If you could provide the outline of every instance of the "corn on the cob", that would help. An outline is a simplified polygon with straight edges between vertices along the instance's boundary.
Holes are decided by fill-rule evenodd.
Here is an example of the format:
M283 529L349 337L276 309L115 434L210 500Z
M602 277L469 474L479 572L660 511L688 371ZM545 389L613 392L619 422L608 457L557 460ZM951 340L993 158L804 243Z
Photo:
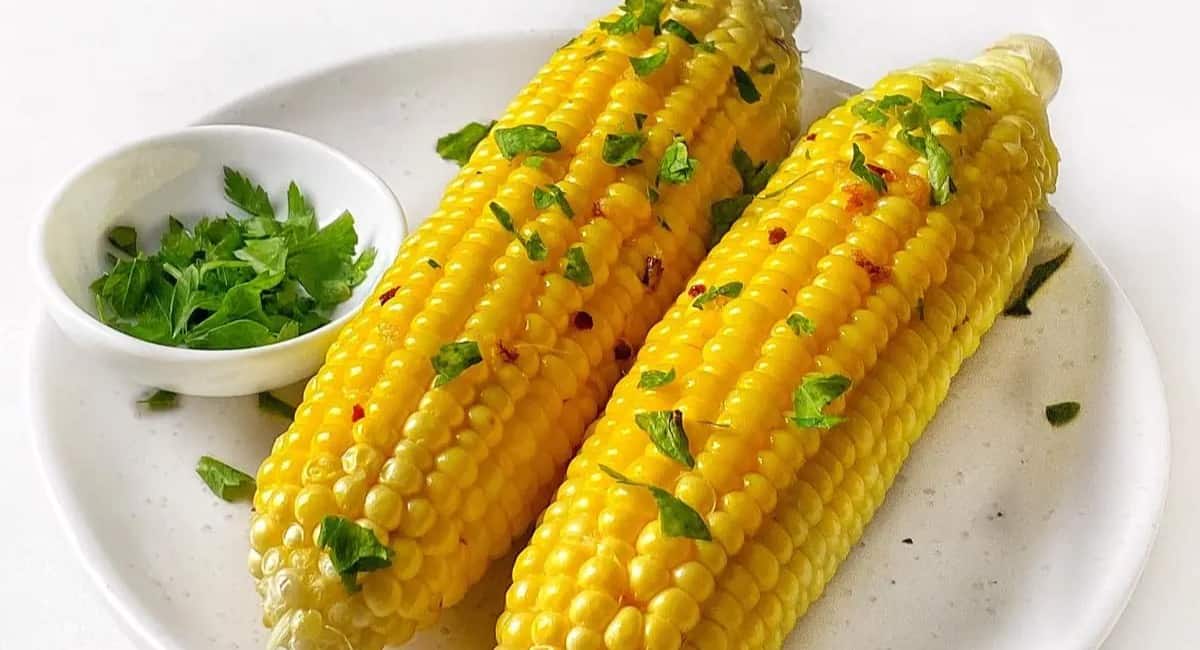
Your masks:
M798 129L799 59L790 37L797 15L786 7L755 0L676 2L631 2L563 47L518 96L449 187L438 209L404 245L365 309L343 329L320 371L309 384L294 421L259 468L248 565L261 595L272 648L348 648L370 650L402 642L459 598L533 521L632 353L699 263L710 237L709 205L738 191L740 175L730 159L738 145L756 159L781 159ZM759 100L751 102L734 71L748 73ZM517 156L522 135L542 139Z
M620 382L517 563L496 635L503 650L536 647L582 650L778 648L796 620L820 593L866 524L964 358L973 352L1021 273L1039 225L1037 211L1056 180L1057 153L1050 140L1044 106L1058 86L1058 59L1046 42L1031 37L1014 37L969 63L936 62L893 74L815 123L762 195L702 264L685 293L649 334L629 378ZM687 454L648 435L637 416L656 411L679 411ZM665 509L664 493L702 516L706 535L670 536L666 524L681 508ZM636 386L641 372L671 370L678 378L650 390ZM695 298L736 284L736 288L699 310Z

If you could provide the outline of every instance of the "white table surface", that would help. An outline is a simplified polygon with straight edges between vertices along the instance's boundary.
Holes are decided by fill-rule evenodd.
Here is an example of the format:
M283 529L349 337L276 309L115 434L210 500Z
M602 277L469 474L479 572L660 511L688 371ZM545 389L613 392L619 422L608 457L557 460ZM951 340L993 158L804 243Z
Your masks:
M412 43L465 34L573 27L606 10L615 0L440 1L212 0L208 2L121 0L90 2L0 0L0 182L9 226L0 237L0 276L6 279L0 314L0 377L11 378L10 389L0 391L0 430L12 438L0 456L0 510L5 520L0 593L0 648L132 649L62 538L33 463L24 403L25 362L37 299L26 279L26 231L30 220L65 173L119 142L181 124L265 84L348 59ZM923 0L918 3L863 0L809 0L800 32L801 46L811 48L806 64L862 84L893 67L937 55L969 56L990 41L1013 30L1047 35L1061 49L1066 79L1052 109L1053 129L1065 158L1056 202L1095 209L1071 209L1073 223L1110 267L1143 318L1160 358L1174 433L1171 493L1157 544L1140 587L1104 650L1200 648L1200 565L1195 561L1200 532L1194 505L1200 489L1200 351L1200 255L1200 212L1184 193L1196 188L1200 96L1194 71L1197 10L1178 0Z

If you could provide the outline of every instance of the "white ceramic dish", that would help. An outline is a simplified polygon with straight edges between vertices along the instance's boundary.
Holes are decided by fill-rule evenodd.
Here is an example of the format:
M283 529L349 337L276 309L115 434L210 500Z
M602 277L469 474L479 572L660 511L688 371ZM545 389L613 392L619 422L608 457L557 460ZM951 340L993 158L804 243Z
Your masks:
M788 649L836 648L914 650L1069 650L1098 648L1128 599L1153 540L1165 492L1169 443L1162 387L1151 348L1134 310L1098 260L1053 213L1047 215L1042 247L1075 240L1074 257L1037 297L1032 318L1001 320L962 374L856 551L788 642ZM33 345L31 388L35 442L47 483L67 533L99 588L140 645L155 649L260 648L264 643L256 596L244 567L247 508L218 501L191 474L198 455L212 454L244 467L255 467L285 423L257 411L253 399L188 400L174 413L143 415L132 404L139 391L128 379L98 365L80 364L69 341L44 322ZM428 214L455 169L433 154L433 139L467 121L493 116L567 35L555 33L474 40L396 52L274 87L230 105L207 119L279 126L332 142L377 169L418 215ZM410 646L419 650L492 648L494 616L501 610L509 566L500 561L468 598ZM807 74L805 115L817 116L852 88L818 73ZM1045 403L1071 399L1083 402L1083 414L1070 426L1052 430L1041 415Z
M342 152L310 138L276 129L235 125L212 125L184 128L131 143L99 158L71 177L51 199L34 232L32 252L35 274L52 318L79 347L129 380L190 395L229 396L252 394L298 381L314 374L339 328L362 304L390 261L388 253L381 255L352 296L336 308L331 323L296 338L263 347L237 350L195 350L169 347L142 341L99 322L89 284L108 268L106 235L116 225L135 226L142 246L154 250L165 228L167 215L174 215L189 226L202 216L223 214L233 209L224 199L222 166L232 166L263 186L279 206L291 181L296 181L313 203L322 225L347 210L354 216L360 251L371 245L382 251L396 251L407 230L403 210L389 188L374 173Z

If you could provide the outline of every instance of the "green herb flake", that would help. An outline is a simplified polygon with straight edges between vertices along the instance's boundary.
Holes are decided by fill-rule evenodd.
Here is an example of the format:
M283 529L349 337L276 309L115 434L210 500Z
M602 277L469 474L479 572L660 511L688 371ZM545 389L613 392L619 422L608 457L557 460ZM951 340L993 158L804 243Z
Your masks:
M661 28L663 32L671 34L681 39L690 45L698 45L699 41L692 31L687 27L675 19L668 19L662 23Z
M584 61L592 61L603 57L607 52L603 49L598 49L584 57Z
M731 160L742 181L742 194L756 195L764 189L780 165L766 161L755 163L748 153L736 142L731 155Z
M427 265L434 269L439 269L443 266L436 260L432 258L427 258L425 261Z
M600 464L600 469L620 484L648 489L654 499L659 511L659 523L663 534L669 537L680 537L706 541L712 541L711 533L703 517L690 506L662 488L634 481L606 465Z
M683 413L678 410L667 411L648 411L635 414L635 422L640 429L647 433L650 439L660 453L690 469L695 468L695 461L689 449L689 441L683 426Z
M138 404L144 405L149 411L157 411L172 410L178 406L178 395L174 392L163 389L157 389L148 395L138 400Z
M634 166L642 162L637 156L646 141L646 136L640 133L611 133L606 135L602 151L603 162L611 166Z
M658 388L669 384L675 380L676 376L676 372L674 367L667 371L653 370L647 370L642 372L637 385L638 389L648 390Z
M196 472L213 493L224 501L231 502L251 498L256 488L255 481L253 477L214 458L207 456L201 456L196 466Z
M865 99L858 102L852 106L851 112L865 121L869 123L881 126L888 123L889 117L877 103L869 99Z
M501 153L506 159L511 160L520 154L541 154L554 153L561 150L561 144L558 139L556 132L542 125L519 125L514 127L493 129L493 136Z
M937 138L931 135L924 138L926 149L925 154L928 165L928 179L931 189L931 202L935 205L944 205L949 200L956 189L952 176L952 161L949 153Z
M327 550L331 562L340 576L347 591L353 593L362 589L357 583L357 574L380 570L391 566L394 552L378 540L372 530L343 517L328 515L322 521L317 542L320 547Z
M870 168L866 163L865 156L857 144L855 142L852 146L852 156L850 164L850 170L881 195L887 192L887 186L885 181L882 176Z
M545 160L544 156L536 155L531 155L526 157L522 164L525 167L536 169L540 169Z
M1029 302L1046 281L1067 261L1072 247L1068 247L1062 252L1051 259L1034 266L1022 290L1015 300L1004 310L1004 315L1022 317L1031 315L1031 310L1029 306Z
M127 226L117 226L109 230L107 237L108 242L115 248L125 254L131 257L137 257L137 233L134 228Z
M568 249L566 253L566 263L564 271L564 277L580 286L585 287L592 285L594 281L592 271L581 246L575 246Z
M631 65L637 76L642 77L648 76L663 66L666 62L669 56L669 48L664 46L659 48L655 53L642 57L629 57Z
M226 196L229 201L252 216L275 218L274 209L266 192L260 185L255 184L240 172L225 165L223 169L224 177L224 187Z
M486 124L472 121L460 129L440 137L436 143L436 151L441 158L454 162L461 167L466 164L479 143L486 138L496 123L494 120Z
M844 421L844 417L823 414L825 408L849 389L852 381L847 377L836 374L818 374L814 373L805 377L793 395L793 412L790 421L800 427L828 429Z
M637 112L636 111L633 115L635 122L636 129L640 132L643 128L645 123L648 118L648 114Z
M1045 407L1045 416L1047 420L1051 425L1056 427L1064 425L1075 419L1079 413L1081 408L1081 404L1077 402L1069 401L1049 405Z
M536 187L533 191L533 201L536 208L540 210L545 210L557 205L567 218L573 218L575 214L562 189L551 183L550 185Z
M279 398L269 392L260 392L257 396L257 404L259 409L265 412L280 416L288 420L294 419L295 415L295 407Z
M534 232L522 241L527 253L528 258L532 261L544 261L547 257L548 251L540 235L537 231L532 231Z
M511 214L502 206L495 202L489 202L489 209L500 224L505 230L515 235L516 231Z
M733 69L733 79L742 100L749 104L756 103L762 97L750 76L745 70L740 67L735 66Z
M689 182L693 177L698 163L697 159L689 157L689 153L687 145L683 138L676 136L673 141L666 149L660 162L658 178L663 181L674 184L683 184Z
M812 321L804 315L798 312L790 314L786 320L787 326L798 336L810 336L816 332L816 326Z
M699 50L708 53L714 53L718 50L716 44L712 41L705 41L697 44L695 47Z
M990 110L990 106L985 103L967 96L948 89L934 90L926 84L923 85L920 101L929 120L944 120L951 124L956 130L961 131L965 114L968 109L975 107Z
M766 75L770 75L775 73L776 69L776 65L774 62L770 62L759 67L757 70L760 74Z
M715 247L728 232L753 200L753 195L747 194L742 194L737 196L723 199L712 204L710 211L711 230L709 248Z
M626 13L614 21L604 21L600 22L599 27L604 31L614 35L622 35L631 34L637 31L640 26L636 15L630 13Z
M436 374L433 387L440 387L461 375L466 369L484 361L477 342L468 340L444 344L430 361Z
M743 289L743 283L735 281L708 288L704 293L694 299L692 306L698 309L703 309L707 305L722 298L731 299L738 297L741 293Z

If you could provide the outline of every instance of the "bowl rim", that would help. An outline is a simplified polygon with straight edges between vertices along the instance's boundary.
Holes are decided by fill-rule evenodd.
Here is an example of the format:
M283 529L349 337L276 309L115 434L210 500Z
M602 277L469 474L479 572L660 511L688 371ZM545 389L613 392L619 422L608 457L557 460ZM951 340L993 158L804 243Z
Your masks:
M29 242L29 258L34 271L35 281L51 312L69 320L72 327L87 331L89 336L104 345L139 358L173 362L215 362L236 360L264 354L285 353L338 330L358 312L369 298L351 306L343 315L309 332L286 340L255 347L232 349L196 349L171 346L146 341L120 331L102 322L72 300L54 275L47 260L49 241L47 233L52 212L73 185L96 167L117 157L146 146L167 142L193 134L254 134L291 140L312 148L346 166L368 186L379 192L388 199L393 209L390 215L381 215L380 222L395 220L399 227L399 240L403 241L410 234L407 215L399 199L391 189L373 170L340 149L311 137L282 129L244 124L202 124L169 129L119 145L81 164L64 177L38 211Z

